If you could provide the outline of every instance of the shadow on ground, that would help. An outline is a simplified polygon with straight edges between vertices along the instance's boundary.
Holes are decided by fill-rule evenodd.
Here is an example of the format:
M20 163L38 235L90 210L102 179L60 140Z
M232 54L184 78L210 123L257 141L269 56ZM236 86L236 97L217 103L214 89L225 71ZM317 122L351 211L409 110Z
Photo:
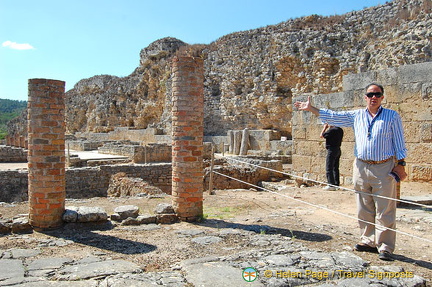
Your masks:
M42 231L46 235L73 241L73 242L101 249L124 254L145 254L154 251L158 248L154 245L139 242L108 235L98 233L97 231L109 230L113 228L112 223L108 222L107 223L95 224L89 224L87 223L83 224L75 223L77 224L70 223L59 229L48 231Z
M301 240L317 242L322 242L327 241L332 239L332 237L326 234L319 233L315 233L293 230L281 228L273 227L268 225L246 224L227 222L223 220L215 219L208 219L203 222L196 224L198 225L215 228L222 228L239 229L254 232L258 234L280 234L280 235Z
M421 260L414 259L403 255L394 254L393 256L394 260L408 263L416 265L427 269L432 270L432 262L425 261Z

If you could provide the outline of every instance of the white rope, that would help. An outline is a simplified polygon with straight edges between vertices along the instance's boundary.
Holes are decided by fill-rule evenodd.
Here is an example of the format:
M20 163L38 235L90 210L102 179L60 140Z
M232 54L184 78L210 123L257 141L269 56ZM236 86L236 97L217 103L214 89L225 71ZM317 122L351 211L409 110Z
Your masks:
M291 199L302 203L308 205L318 208L323 209L336 214L353 219L369 224L370 224L382 229L391 231L411 237L431 243L432 243L432 240L431 240L417 236L412 234L386 227L385 227L381 225L366 221L350 215L333 210L323 206L321 206L305 201L283 194L281 194L272 190L261 187L241 180L215 171L213 171L214 173L228 178L248 185L259 189L262 189L268 192L279 195L280 196L286 197Z
M224 156L225 158L245 164L249 164L249 165L268 170L273 172L278 173L297 178L317 183L331 186L337 188L342 189L356 193L369 196L386 199L404 203L421 207L429 209L430 208L432 208L432 206L405 200L393 198L380 195L371 194L356 190L338 186L333 185L315 180L309 179L308 178L291 174L285 172L272 169L262 166L243 161L233 158Z

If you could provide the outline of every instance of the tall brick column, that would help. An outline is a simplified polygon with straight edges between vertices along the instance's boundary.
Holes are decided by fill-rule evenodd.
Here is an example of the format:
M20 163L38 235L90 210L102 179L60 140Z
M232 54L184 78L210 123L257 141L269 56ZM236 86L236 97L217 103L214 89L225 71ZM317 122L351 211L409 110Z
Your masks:
M173 75L174 73L172 92L172 184L173 207L180 220L185 221L195 221L203 216L203 180L204 176L203 163L203 131L204 99L203 84L204 80L203 71L203 60L200 58L188 57L175 57L173 61Z
M29 79L29 86L28 113L28 161L29 173L28 178L29 206L29 215L30 223L33 227L41 229L48 229L62 226L62 217L65 207L65 127L64 114L65 106L64 102L65 82L61 81L44 79Z

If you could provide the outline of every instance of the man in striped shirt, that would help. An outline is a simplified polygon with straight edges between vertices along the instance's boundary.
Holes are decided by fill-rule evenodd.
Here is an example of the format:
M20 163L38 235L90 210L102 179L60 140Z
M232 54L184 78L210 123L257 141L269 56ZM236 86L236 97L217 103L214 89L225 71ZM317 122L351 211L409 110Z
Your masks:
M366 87L366 93L364 97L367 108L350 111L342 111L338 112L326 109L319 109L313 106L309 96L307 102L295 102L294 106L303 111L309 111L318 116L322 121L336 126L353 128L355 137L355 147L354 154L356 158L353 164L353 177L354 187L357 192L356 197L359 224L361 235L361 242L355 245L356 251L378 252L381 260L393 260L392 255L395 248L396 235L394 231L396 224L396 201L387 198L396 198L396 181L406 179L405 164L406 150L401 118L396 111L384 108L380 105L384 98L384 89L380 84L372 83Z

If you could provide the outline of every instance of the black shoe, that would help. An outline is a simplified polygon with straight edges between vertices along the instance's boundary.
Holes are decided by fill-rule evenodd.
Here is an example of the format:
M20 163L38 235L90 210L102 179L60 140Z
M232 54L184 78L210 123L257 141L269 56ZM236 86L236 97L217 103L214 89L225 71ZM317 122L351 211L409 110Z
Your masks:
M394 260L392 256L392 254L387 251L383 251L379 253L379 259L386 261L392 261Z
M354 248L357 251L361 252L365 252L378 253L378 249L376 247L372 247L368 245L358 244L356 244Z

